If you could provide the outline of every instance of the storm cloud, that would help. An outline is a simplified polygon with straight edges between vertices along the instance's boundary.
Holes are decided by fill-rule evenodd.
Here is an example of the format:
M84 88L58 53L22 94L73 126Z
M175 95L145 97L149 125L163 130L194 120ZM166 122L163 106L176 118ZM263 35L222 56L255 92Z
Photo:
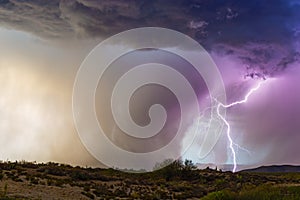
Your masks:
M233 0L220 2L205 0L190 0L186 1L180 0L155 0L151 1L141 0L130 0L126 1L116 0L104 0L100 1L90 0L53 0L49 1L35 0L24 1L18 0L1 0L0 5L0 24L6 27L29 32L45 39L80 38L105 38L119 32L138 27L155 26L173 29L186 34L200 42L207 50L216 52L222 55L232 55L241 61L245 70L245 75L252 77L256 75L260 77L265 76L272 76L283 70L291 64L299 60L298 44L294 42L299 36L300 26L298 22L300 5L292 1L276 0L271 2L264 0L244 1Z
M0 0L0 43L2 47L0 57L0 79L2 95L0 99L1 116L6 122L1 125L3 153L2 158L19 158L20 153L27 159L51 160L64 162L95 165L99 163L87 153L75 134L71 105L73 81L80 64L87 54L101 40L125 30L148 26L169 28L186 34L199 42L211 55L221 72L226 88L228 102L242 99L244 94L256 83L254 79L271 79L270 84L265 86L258 96L253 95L249 104L228 109L228 119L232 125L232 133L235 141L253 152L253 157L241 154L240 163L250 164L299 163L299 156L295 159L299 150L299 122L299 93L300 25L300 3L296 0L255 0L251 1L241 0L218 1L214 0L71 0ZM140 124L147 121L147 109L162 92L166 97L166 105L172 106L174 102L168 100L174 97L164 91L160 92L148 89L147 93L149 97L144 95L138 96L133 101L147 103L142 116L139 115L140 107L136 107L136 121L143 120ZM40 120L40 125L30 132L42 134L43 143L34 138L32 145L25 145L16 150L20 144L11 142L15 132L29 140L27 127L31 127L47 113L47 121ZM224 134L214 150L215 157L212 162L221 163L230 163L230 156L224 148L227 141ZM110 139L126 149L130 149L125 142L125 135L115 139L113 133ZM134 151L142 153L146 146L141 143ZM121 132L112 124L107 129L114 133ZM164 141L154 138L153 144L165 145ZM37 150L48 145L52 145L43 152ZM33 74L37 77L35 82L30 82ZM107 112L103 112L101 118L107 119ZM58 140L60 133L65 133L64 137ZM20 125L17 129L13 119ZM53 135L48 132L55 127ZM193 70L185 72L193 75ZM19 112L19 107L27 112ZM71 149L70 153L61 154ZM130 46L132 41L126 41ZM171 124L167 129L172 130ZM31 150L36 149L35 155ZM177 59L170 59L177 63ZM186 70L186 66L180 65ZM150 146L150 150L156 150ZM46 85L45 80L49 80Z

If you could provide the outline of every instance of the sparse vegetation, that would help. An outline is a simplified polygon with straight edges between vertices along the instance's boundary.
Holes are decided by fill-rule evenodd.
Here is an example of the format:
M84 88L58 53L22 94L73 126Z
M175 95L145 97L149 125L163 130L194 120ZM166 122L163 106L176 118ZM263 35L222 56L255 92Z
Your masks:
M47 187L54 191L77 191L72 198L91 199L112 199L116 197L127 199L183 199L194 198L206 200L216 199L220 199L224 200L229 199L243 200L258 199L300 199L300 173L265 173L243 172L236 173L216 171L208 168L203 170L197 169L191 161L177 161L167 160L162 163L159 163L155 166L157 170L153 172L143 173L132 173L111 169L101 169L74 167L68 165L53 163L40 164L25 162L0 162L0 199L43 199L43 197L38 197L28 193L20 194L16 188L29 191L36 190L42 190ZM62 197L58 196L57 198L65 198L68 196Z

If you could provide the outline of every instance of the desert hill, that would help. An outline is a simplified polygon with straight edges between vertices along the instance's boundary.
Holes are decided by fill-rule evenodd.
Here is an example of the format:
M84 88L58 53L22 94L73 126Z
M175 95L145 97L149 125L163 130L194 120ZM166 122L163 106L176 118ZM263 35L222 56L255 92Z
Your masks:
M261 173L246 171L236 173L228 172L223 172L211 169L198 170L191 162L184 162L176 161L170 165L157 171L145 173L130 173L112 169L91 168L73 167L69 165L54 163L39 164L22 161L23 162L4 162L0 163L0 199L91 199L205 199L300 199L300 173Z

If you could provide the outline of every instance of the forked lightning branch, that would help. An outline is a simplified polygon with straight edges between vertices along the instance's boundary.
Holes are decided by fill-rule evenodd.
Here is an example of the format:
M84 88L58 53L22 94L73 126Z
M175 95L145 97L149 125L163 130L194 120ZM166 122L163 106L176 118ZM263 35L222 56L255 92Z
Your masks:
M220 113L220 109L221 107L225 108L229 108L234 106L237 105L247 103L250 96L258 90L266 81L261 81L263 82L259 82L259 84L255 87L250 90L245 96L242 100L234 102L230 104L225 105L219 102L218 101L217 109L217 113L219 117L225 124L227 129L226 131L226 135L229 142L229 147L231 151L232 155L233 163L233 167L232 171L235 172L237 168L237 154L235 151L234 147L234 143L231 136L231 128L230 124L224 116Z

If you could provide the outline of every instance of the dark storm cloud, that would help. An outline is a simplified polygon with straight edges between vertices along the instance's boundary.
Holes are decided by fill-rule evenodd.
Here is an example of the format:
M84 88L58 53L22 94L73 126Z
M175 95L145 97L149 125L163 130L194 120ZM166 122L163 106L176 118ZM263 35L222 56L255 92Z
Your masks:
M300 5L293 1L275 0L271 2L264 0L245 1L235 0L228 1L194 0L155 0L151 1L141 0L130 0L126 1L116 0L53 0L49 1L35 0L0 0L0 22L3 26L29 32L44 38L89 37L106 37L128 29L146 26L159 26L174 29L189 35L199 41L206 49L227 55L233 55L243 63L249 74L253 73L267 75L272 75L299 60L299 54L296 49L294 41L298 38L298 22Z
M62 18L62 14L59 8L60 3L56 0L52 1L48 1L46 5L43 1L28 1L2 0L0 3L0 23L4 26L10 28L33 33L39 36L44 37L54 37L69 36L73 31L71 26Z

